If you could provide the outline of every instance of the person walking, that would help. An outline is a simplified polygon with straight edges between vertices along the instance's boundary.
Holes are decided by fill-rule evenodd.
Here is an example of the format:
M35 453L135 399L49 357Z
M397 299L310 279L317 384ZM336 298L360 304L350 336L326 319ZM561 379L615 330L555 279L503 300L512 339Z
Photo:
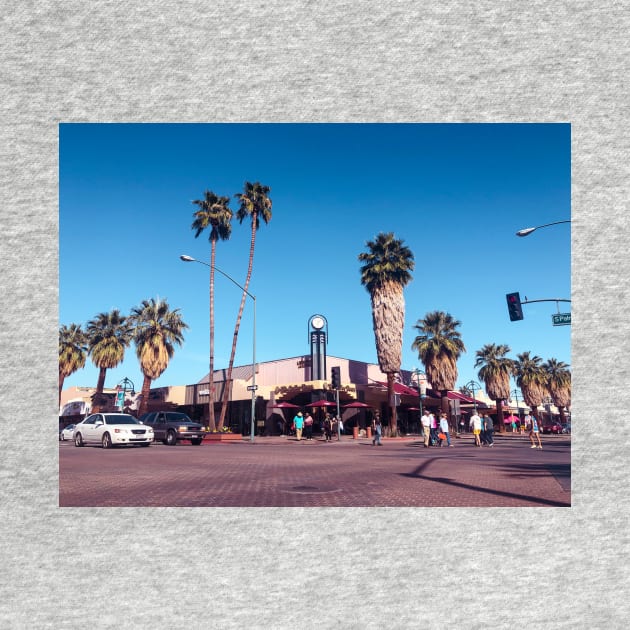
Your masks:
M324 429L325 438L325 442L332 442L332 420L330 414L326 413L323 425Z
M483 424L485 432L486 440L488 447L494 447L494 440L493 436L494 430L494 426L492 418L485 412L483 415Z
M373 436L372 445L376 445L380 446L382 445L381 440L382 430L382 426L380 418L375 418L377 419L373 420L372 427Z
M536 418L532 413L531 418L531 426L529 434L529 438L531 443L531 448L536 448L543 449L542 444L540 436L540 431L538 423ZM535 444L537 440L538 444Z
M304 420L302 412L298 412L293 421L293 425L295 429L297 441L302 441L302 433L304 424Z
M474 435L475 446L481 447L481 443L480 439L481 429L482 423L480 418L476 411L475 411L471 417L469 423L469 428L471 428Z
M306 440L312 440L313 423L313 419L311 415L307 412L304 418L304 432Z
M431 420L429 409L425 409L423 415L421 419L422 429L423 429L424 445L425 448L429 447L430 438Z
M344 428L342 418L338 418L337 423L338 421L337 430L337 438L339 442L340 440L341 435L344 431Z
M441 413L439 425L441 434L444 434L447 442L447 446L450 447L452 446L451 441L448 422L447 418L446 413ZM443 439L440 439L440 447L444 446L443 445Z
M431 422L430 423L430 442L433 446L438 444L438 435L437 437L438 429L438 423L435 415L432 412L430 415Z

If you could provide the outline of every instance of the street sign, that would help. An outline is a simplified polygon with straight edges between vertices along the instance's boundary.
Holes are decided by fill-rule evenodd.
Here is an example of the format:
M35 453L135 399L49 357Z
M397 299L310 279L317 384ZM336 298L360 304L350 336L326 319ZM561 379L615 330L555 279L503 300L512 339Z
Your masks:
M571 325L571 313L559 313L557 314L552 314L552 322L554 326L565 325Z
M258 389L258 385L249 385L251 386L247 386L247 391L256 391Z

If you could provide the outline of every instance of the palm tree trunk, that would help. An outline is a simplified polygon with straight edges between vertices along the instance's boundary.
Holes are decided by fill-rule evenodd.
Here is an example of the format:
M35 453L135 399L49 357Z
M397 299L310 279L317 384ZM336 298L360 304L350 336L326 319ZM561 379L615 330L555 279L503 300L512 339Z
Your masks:
M502 399L495 399L497 414L497 420L499 424L499 433L505 433L506 431L504 420L503 407Z
M59 372L59 406L60 408L61 399L61 395L65 378L62 372Z
M390 407L390 437L397 437L397 411L395 403L395 373L387 373L387 394Z
M208 425L210 430L214 431L216 427L214 408L215 395L214 374L214 284L215 268L216 240L211 240L211 253L210 276L209 294L210 306L209 352L209 381L208 388L209 392L208 409Z
M101 367L99 370L99 375L96 390L93 396L93 403L91 412L96 413L100 410L103 405L103 398L102 394L104 389L105 380L107 368Z
M141 400L140 405L138 411L138 418L148 411L149 395L150 393L151 379L147 376L145 374L141 391Z
M218 425L219 431L223 428L227 409L229 394L231 388L232 372L240 324L247 296L247 292L252 272L255 245L256 229L258 218L256 214L252 216L252 232L250 246L250 251L247 275L236 321L234 332L231 352L226 379L224 387L220 419Z

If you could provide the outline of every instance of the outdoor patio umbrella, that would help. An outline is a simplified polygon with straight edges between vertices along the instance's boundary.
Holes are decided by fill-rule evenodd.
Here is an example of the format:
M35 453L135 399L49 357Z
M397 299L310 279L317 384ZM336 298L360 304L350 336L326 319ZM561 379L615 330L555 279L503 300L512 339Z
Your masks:
M321 400L305 405L307 407L335 407L337 403L324 400Z
M272 406L272 407L277 408L300 408L299 406L288 402L280 402L273 405Z
M504 423L520 422L520 419L517 417L513 415L510 415L504 418Z
M358 401L357 401L344 405L343 406L344 410L346 408L371 408L371 405Z

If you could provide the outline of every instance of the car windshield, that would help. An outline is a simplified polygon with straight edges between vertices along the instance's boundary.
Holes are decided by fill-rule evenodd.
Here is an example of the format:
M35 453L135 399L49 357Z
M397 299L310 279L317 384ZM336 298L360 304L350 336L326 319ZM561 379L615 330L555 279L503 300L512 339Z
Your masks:
M138 422L133 416L124 414L113 414L105 416L105 424L138 424Z
M174 422L192 422L188 416L186 414L173 412L169 412L167 415L169 421Z

